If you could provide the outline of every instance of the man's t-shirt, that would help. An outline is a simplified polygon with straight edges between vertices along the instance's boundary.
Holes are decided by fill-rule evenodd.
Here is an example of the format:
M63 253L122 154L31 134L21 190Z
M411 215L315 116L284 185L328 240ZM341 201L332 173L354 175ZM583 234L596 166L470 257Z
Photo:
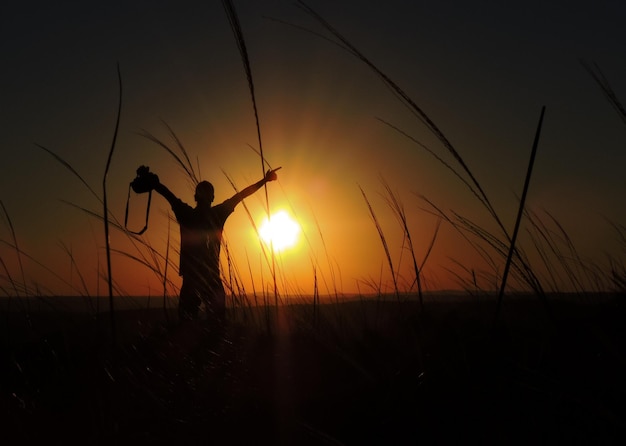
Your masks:
M172 204L172 209L180 226L180 235L181 241L179 275L184 276L195 275L205 281L209 286L221 284L219 272L219 258L224 224L229 215L233 212L236 204L229 200L205 210L193 208L179 199Z

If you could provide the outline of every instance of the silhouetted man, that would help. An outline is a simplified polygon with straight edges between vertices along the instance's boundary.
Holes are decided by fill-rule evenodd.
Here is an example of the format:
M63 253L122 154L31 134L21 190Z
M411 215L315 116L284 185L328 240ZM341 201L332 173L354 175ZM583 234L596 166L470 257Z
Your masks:
M160 183L157 175L149 172L151 187L168 200L180 226L180 260L179 273L183 279L179 302L179 316L181 320L197 319L200 303L204 302L208 317L218 322L223 322L225 314L225 291L220 277L219 260L223 229L227 219L241 201L261 188L267 182L277 180L277 168L267 172L263 179L245 188L220 204L212 206L214 199L214 189L212 184L207 181L198 182L194 197L197 203L195 209L177 197L164 185Z

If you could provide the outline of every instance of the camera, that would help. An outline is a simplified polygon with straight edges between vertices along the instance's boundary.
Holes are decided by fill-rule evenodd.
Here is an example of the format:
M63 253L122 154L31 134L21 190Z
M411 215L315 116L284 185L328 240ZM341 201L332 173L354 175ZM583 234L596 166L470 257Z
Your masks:
M139 194L149 192L153 190L155 186L158 181L158 177L153 173L149 171L149 167L141 165L137 170L137 174L136 178L132 181L130 185L134 192Z

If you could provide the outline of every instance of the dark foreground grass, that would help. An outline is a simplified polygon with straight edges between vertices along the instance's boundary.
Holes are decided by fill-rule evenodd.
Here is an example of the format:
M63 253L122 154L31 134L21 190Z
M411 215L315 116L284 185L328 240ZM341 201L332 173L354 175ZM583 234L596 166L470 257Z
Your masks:
M425 313L421 313L419 302L375 301L323 305L316 313L307 305L282 306L271 333L242 323L232 323L219 332L203 322L187 326L167 326L161 310L118 311L118 345L113 350L92 316L51 311L31 314L29 323L21 312L2 314L3 332L13 336L4 340L0 368L2 375L2 439L28 444L201 444L427 444L478 441L483 444L612 444L624 439L626 413L626 328L623 323L626 312L623 296L606 297L600 304L573 298L552 299L555 321L548 318L542 303L532 298L505 299L499 325L494 332L490 327L496 302L494 296L445 302L425 301Z

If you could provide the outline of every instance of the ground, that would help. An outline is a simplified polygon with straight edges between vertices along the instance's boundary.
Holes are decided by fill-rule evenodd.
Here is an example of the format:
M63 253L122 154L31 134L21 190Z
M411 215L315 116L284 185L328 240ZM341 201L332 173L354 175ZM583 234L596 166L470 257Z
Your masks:
M473 440L485 444L576 443L617 444L626 438L626 331L624 298L617 296L596 302L574 297L549 302L549 307L535 297L507 301L494 327L494 300L458 299L453 302L428 301L423 308L416 302L381 301L288 306L275 310L230 314L230 322L220 330L205 321L184 325L165 320L162 310L118 311L115 344L108 333L108 316L68 315L53 311L2 313L7 346L1 357L3 421L5 436L26 445L61 439L65 444L282 444L286 445L449 444Z

